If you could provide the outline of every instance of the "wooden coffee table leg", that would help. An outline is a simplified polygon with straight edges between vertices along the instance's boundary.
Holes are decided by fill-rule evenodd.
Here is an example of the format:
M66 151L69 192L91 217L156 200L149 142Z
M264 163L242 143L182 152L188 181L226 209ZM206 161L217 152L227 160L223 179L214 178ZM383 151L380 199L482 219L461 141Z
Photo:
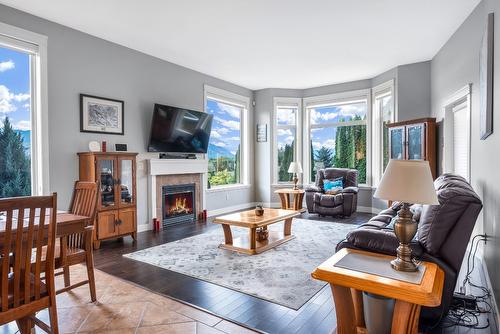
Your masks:
M223 230L224 231L225 243L227 245L232 245L233 243L232 234L231 230L230 225L224 224L222 224Z
M291 235L292 219L293 218L289 218L285 220L284 227L284 236L288 236Z
M391 330L391 334L418 334L418 328L419 318L421 306L399 300L396 301L393 313L392 325Z
M256 228L250 228L249 236L250 244L250 248L251 250L255 250L256 248Z

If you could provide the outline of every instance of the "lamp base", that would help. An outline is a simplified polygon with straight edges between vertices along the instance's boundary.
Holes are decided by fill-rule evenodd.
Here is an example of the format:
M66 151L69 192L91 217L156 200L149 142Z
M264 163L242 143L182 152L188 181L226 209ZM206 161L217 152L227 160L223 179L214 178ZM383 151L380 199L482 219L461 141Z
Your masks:
M295 172L293 180L294 184L293 190L298 190L298 178L296 173Z
M394 231L399 242L399 246L397 249L397 258L391 261L392 268L399 271L412 272L419 270L416 264L412 261L410 244L417 231L417 224L412 219L413 215L409 208L409 204L404 202L402 208L398 212L398 219L394 225Z

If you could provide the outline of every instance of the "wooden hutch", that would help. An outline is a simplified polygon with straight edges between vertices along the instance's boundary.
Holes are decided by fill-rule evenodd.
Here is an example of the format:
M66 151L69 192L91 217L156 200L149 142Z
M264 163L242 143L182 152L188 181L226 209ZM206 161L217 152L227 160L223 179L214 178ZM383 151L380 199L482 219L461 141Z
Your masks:
M389 159L416 160L425 160L429 161L430 166L433 178L437 178L436 149L436 118L423 118L387 124L389 141Z
M99 188L96 221L94 232L94 248L99 249L101 240L117 238L129 235L135 240L137 235L136 178L136 159L137 153L125 152L82 152L78 153L79 159L79 177L80 181L99 181Z

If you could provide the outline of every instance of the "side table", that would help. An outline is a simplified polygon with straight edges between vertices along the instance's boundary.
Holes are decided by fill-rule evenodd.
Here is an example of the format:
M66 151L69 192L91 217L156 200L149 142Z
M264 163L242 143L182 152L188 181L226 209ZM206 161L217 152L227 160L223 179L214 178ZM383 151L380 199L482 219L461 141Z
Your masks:
M303 189L298 189L296 190L288 188L279 189L274 192L279 194L281 202L281 207L282 209L299 211L303 212L307 211L302 206L303 199L305 192ZM293 201L291 201L290 195L294 196L293 197Z
M444 273L436 264L428 262L420 262L425 268L420 284L416 284L368 273L334 266L343 257L351 253L356 253L367 257L366 259L374 258L392 260L394 257L370 252L351 249L342 249L316 268L312 274L313 278L330 283L334 300L337 322L337 334L366 333L365 323L363 311L363 304L362 291L391 298L396 300L392 318L391 334L417 334L421 306L435 307L440 306L444 280Z

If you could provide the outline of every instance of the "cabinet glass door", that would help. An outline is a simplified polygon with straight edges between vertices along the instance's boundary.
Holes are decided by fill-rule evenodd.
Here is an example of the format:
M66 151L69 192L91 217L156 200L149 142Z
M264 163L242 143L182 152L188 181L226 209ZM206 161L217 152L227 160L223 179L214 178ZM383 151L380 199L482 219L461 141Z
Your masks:
M421 160L425 159L424 154L424 124L414 124L416 125L411 125L407 127L408 152L408 160Z
M134 204L135 200L135 196L134 191L135 188L134 183L134 167L135 163L133 159L127 158L119 158L120 167L119 186L118 188L120 193L120 205L125 206Z
M389 138L390 142L390 159L404 159L404 135L405 135L404 131L404 127L398 127L394 128L390 128L390 136Z
M99 204L101 208L107 208L116 206L115 185L115 179L116 161L114 158L104 157L97 157L97 167L98 179L100 183L100 193Z

